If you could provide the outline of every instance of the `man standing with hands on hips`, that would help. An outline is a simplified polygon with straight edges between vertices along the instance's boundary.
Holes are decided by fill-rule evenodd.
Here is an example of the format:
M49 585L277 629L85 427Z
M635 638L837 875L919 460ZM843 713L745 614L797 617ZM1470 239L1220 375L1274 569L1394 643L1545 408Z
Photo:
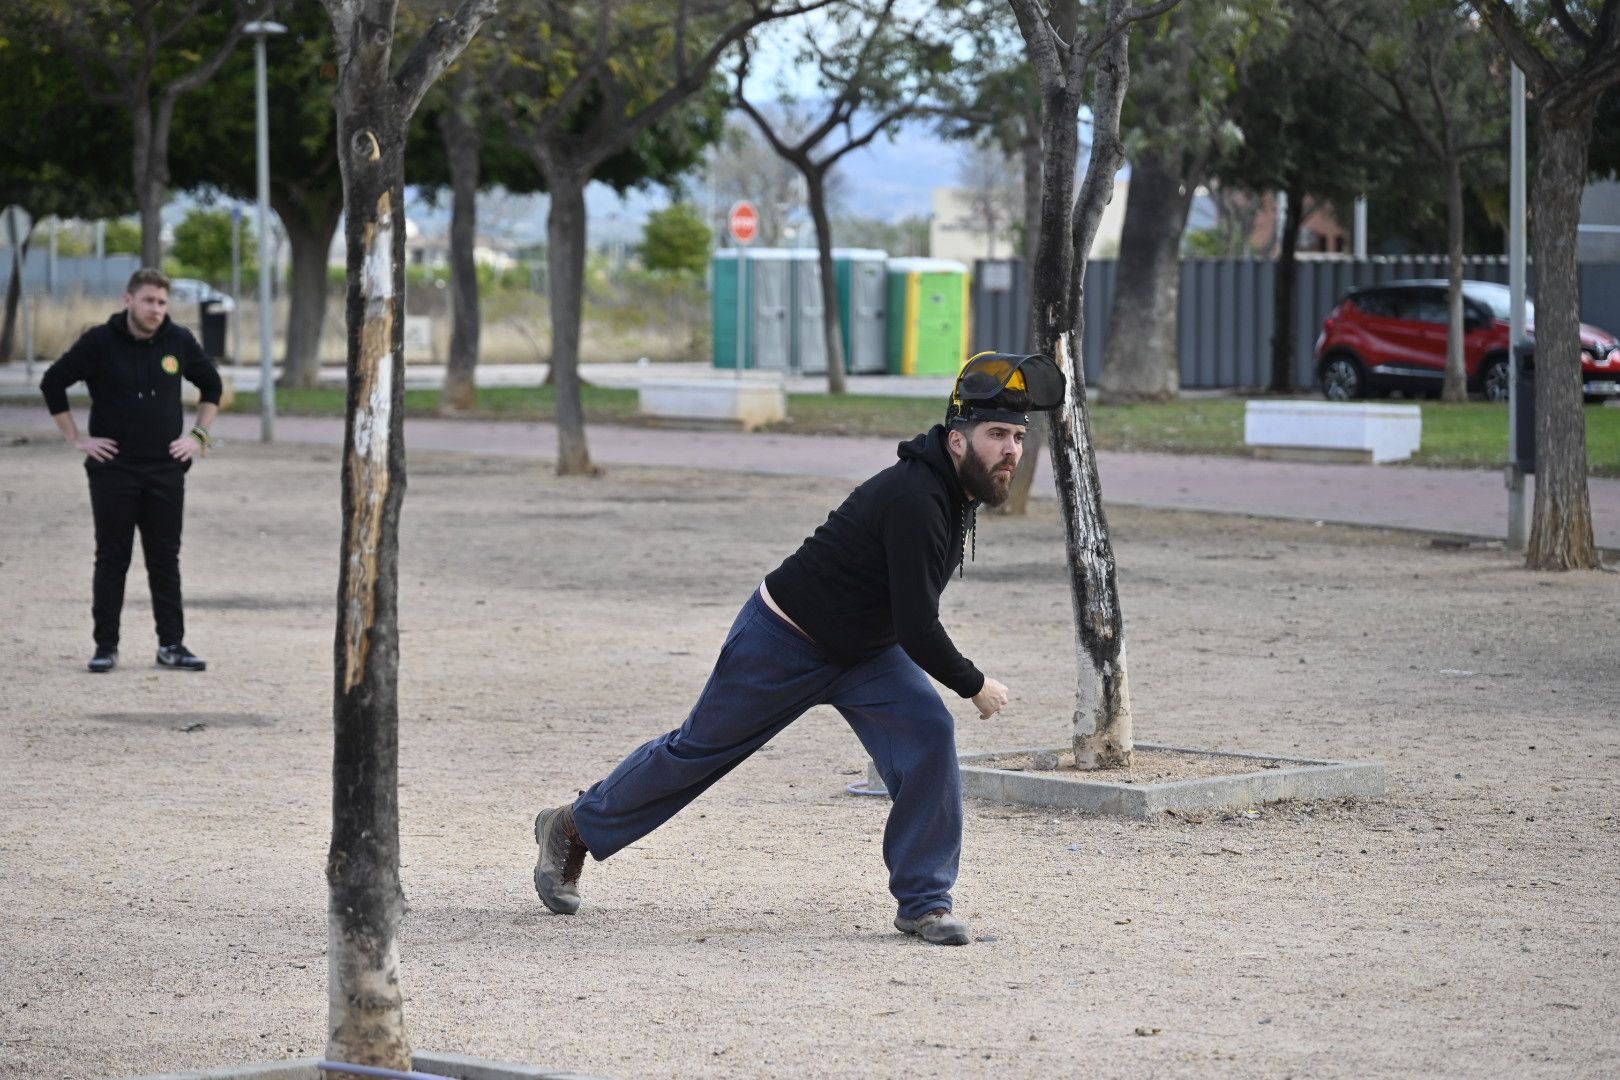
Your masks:
M586 854L602 860L650 833L813 706L830 704L844 716L872 758L893 800L882 844L900 931L936 945L964 945L970 940L968 927L950 912L962 843L963 807L953 719L929 677L973 703L986 720L1008 703L1008 689L960 654L938 619L938 598L972 544L976 508L1003 502L1021 456L1029 411L1053 409L1063 402L1067 383L1061 370L1046 356L982 353L969 359L959 374L943 424L898 446L898 461L856 488L811 536L752 592L732 626L707 685L682 726L641 746L571 804L540 811L534 828L540 852L533 878L542 903L555 914L574 914L580 906L578 883Z
M135 532L139 529L156 625L158 666L202 672L207 664L185 647L179 562L186 471L210 447L209 427L217 414L222 390L221 377L191 333L173 322L167 314L170 282L158 269L142 268L130 277L121 309L106 322L87 331L45 372L40 388L52 417L68 444L84 454L95 526L96 554L93 587L94 655L87 667L92 672L110 672L117 664L125 580L132 553ZM92 399L87 435L80 433L69 406L67 387L83 380ZM181 378L197 385L200 395L195 425L184 431Z

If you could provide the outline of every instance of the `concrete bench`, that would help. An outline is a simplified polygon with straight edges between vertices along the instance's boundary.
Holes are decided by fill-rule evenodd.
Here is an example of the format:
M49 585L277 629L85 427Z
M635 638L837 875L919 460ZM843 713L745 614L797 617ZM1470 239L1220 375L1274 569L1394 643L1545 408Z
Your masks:
M639 414L652 425L736 428L751 430L786 419L786 394L782 378L778 374L769 377L725 378L692 377L644 380L639 386Z
M1245 413L1245 441L1256 457L1283 460L1362 463L1376 463L1405 460L1419 449L1421 436L1421 410L1418 406L1367 402L1288 401L1247 401Z

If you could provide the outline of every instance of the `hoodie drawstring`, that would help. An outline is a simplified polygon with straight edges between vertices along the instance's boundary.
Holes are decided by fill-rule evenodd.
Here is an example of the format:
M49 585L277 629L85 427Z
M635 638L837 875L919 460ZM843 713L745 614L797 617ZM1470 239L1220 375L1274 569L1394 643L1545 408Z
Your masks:
M962 508L960 522L962 529L962 558L959 562L959 578L965 578L965 567L970 558L976 561L976 518L977 504L972 504ZM968 544L971 536L971 550Z

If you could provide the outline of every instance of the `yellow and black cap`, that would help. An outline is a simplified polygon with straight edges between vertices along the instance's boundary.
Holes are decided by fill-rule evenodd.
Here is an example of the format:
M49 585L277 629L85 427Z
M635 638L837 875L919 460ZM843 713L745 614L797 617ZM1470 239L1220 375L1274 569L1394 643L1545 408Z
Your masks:
M947 411L946 420L991 421L1028 425L1028 412L1053 410L1063 403L1067 387L1064 374L1050 357L1040 354L1010 354L986 351L970 357L958 375Z

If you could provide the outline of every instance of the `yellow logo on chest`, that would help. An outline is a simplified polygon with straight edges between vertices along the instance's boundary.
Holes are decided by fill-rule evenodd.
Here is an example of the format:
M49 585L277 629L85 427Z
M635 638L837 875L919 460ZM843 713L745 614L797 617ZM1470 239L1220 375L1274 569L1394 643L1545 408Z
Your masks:
M171 375L178 374L180 367L178 359L173 355L167 355L162 358L161 365L163 371Z

